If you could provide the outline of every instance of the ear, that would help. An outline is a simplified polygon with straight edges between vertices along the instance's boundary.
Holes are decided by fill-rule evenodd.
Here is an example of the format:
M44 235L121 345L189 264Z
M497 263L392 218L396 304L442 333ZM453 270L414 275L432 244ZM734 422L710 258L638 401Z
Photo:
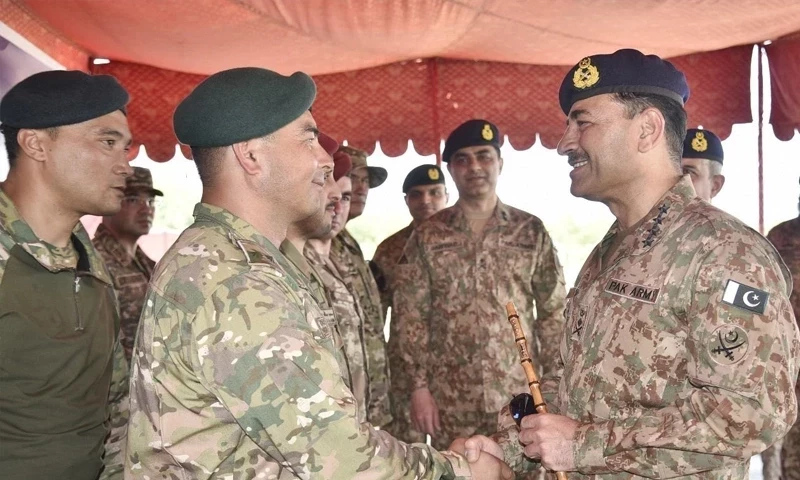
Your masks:
M258 141L264 141L261 139L253 139L246 141L232 145L234 155L238 163L247 175L255 175L264 170L263 159L259 159L254 147L256 146Z
M663 142L665 135L665 120L661 112L656 109L651 107L646 109L637 116L639 137L637 144L637 148L640 153L645 153L650 151Z
M499 169L498 174L502 173L504 162L502 157L499 157Z
M39 162L44 162L47 158L47 146L52 140L46 132L41 130L25 129L20 129L17 135L17 141L23 153L27 156Z
M721 175L714 175L711 180L712 183L711 196L713 198L720 192L724 185L725 181L725 176L720 174Z
M408 206L408 195L404 195L404 200L406 205Z

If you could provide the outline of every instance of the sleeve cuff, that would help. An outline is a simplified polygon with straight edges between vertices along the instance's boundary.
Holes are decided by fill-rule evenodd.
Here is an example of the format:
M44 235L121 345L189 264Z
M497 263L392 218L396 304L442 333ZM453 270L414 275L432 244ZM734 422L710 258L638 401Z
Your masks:
M471 480L473 477L466 458L459 454L449 451L441 451L441 455L449 462L454 474L454 480Z
M587 471L606 470L605 448L608 442L611 421L602 423L582 424L576 431L573 444L573 456L575 464L577 470L582 472Z

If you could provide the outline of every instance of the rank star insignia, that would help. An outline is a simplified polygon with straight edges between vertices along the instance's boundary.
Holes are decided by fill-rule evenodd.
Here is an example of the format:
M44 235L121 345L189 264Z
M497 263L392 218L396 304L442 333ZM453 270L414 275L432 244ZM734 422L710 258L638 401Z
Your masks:
M437 169L433 168L432 168L428 170L428 175L430 180L434 180L434 181L439 179L439 173Z
M491 126L488 124L484 124L483 128L481 132L481 135L484 140L489 141L493 140L494 136L494 132L492 130Z
M747 334L743 328L735 325L724 325L716 329L712 334L707 345L707 351L713 361L721 365L731 365L736 363L743 359L748 350L749 343Z
M703 152L707 150L708 146L708 142L703 132L696 132L695 137L691 142L692 149L698 152Z
M573 75L573 86L579 89L585 89L594 85L599 81L600 77L599 71L596 66L592 65L589 56L579 62L578 66Z

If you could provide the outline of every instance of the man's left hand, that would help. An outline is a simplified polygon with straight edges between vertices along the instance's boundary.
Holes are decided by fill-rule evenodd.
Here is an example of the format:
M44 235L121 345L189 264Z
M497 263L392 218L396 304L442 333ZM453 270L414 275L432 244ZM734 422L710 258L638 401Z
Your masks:
M540 413L533 415L529 415L522 419L519 439L524 446L525 455L531 458L540 460L543 466L552 471L561 471L566 472L575 470L575 464L573 454L574 434L581 423L564 416L545 413Z

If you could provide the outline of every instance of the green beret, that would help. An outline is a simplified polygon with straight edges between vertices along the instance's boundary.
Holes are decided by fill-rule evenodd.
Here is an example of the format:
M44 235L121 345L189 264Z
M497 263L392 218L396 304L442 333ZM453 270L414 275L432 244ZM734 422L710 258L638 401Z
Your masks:
M118 110L125 111L125 106L129 100L129 95L114 77L106 75L90 75L80 71L45 71L28 77L12 87L0 101L0 124L16 128L42 129L75 124L103 116Z
M444 176L442 171L437 165L431 164L423 164L412 169L406 177L403 184L402 190L405 195L413 187L424 185L445 184Z
M724 159L724 153L720 139L712 131L701 129L688 129L685 137L682 158L698 158L716 161L722 164Z
M178 105L173 117L175 134L181 143L194 147L221 147L268 135L291 123L309 109L315 98L316 88L313 80L305 73L297 72L287 77L266 69L250 67L226 70L212 75L202 82Z

